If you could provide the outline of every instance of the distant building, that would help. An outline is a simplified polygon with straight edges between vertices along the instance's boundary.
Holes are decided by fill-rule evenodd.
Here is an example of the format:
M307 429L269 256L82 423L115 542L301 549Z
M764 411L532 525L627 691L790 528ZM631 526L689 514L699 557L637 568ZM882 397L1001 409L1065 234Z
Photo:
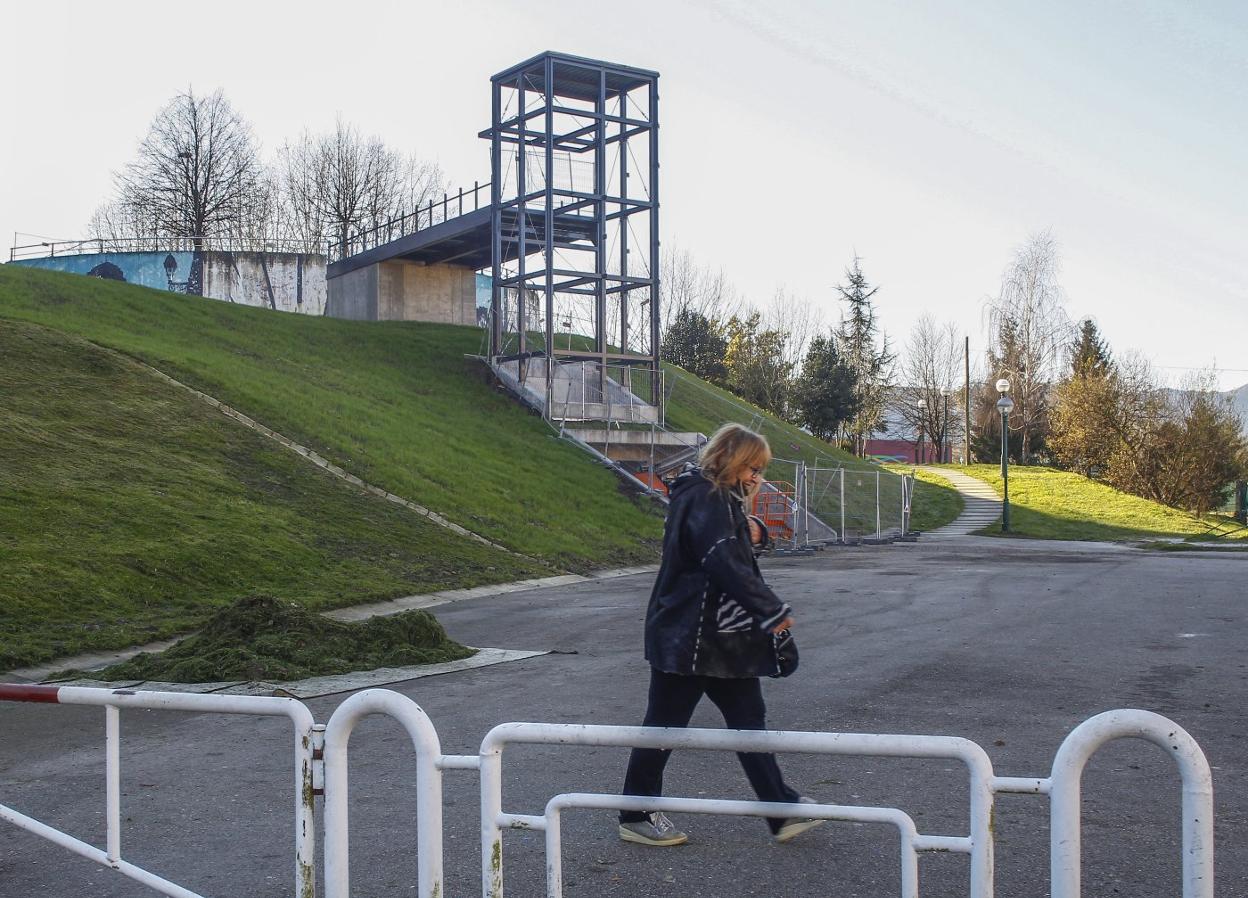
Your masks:
M920 435L917 429L903 417L899 409L900 399L893 399L886 405L882 419L882 428L874 433L865 443L866 455L880 461L912 464L949 462L964 463L964 447L961 402L954 399L950 400L949 424L945 435L922 434L922 457L920 457Z

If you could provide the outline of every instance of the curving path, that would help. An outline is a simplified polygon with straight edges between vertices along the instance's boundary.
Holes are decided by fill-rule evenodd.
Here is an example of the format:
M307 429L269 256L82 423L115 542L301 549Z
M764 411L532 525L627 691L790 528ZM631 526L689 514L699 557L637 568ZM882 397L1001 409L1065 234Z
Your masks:
M942 467L920 466L919 469L949 481L963 497L965 504L964 512L949 524L921 535L924 541L966 537L975 531L983 528L1000 519L1002 504L1001 498L990 485L978 479L954 470Z

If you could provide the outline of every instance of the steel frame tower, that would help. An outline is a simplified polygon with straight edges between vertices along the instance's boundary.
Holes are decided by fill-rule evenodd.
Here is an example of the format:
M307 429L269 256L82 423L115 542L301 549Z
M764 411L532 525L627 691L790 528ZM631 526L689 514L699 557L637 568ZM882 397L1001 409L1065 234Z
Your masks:
M632 371L645 368L650 403L659 407L663 399L659 363L658 73L547 51L493 76L491 128L480 135L491 140L492 230L492 295L489 353L493 362L517 360L520 379L525 380L532 359L545 356L547 416L552 416L551 386L559 361L589 363L605 384L609 370L630 389ZM562 349L556 346L561 328L567 332Z

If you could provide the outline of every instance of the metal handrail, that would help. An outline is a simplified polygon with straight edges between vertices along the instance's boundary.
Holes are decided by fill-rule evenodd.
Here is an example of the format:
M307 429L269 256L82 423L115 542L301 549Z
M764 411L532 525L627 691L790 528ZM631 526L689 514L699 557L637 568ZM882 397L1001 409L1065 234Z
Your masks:
M78 240L48 241L11 247L9 261L95 254L133 252L185 252L200 251L289 253L313 255L325 255L326 248L324 242L316 241L210 236L174 236L147 235L122 238L86 238Z
M471 190L460 188L455 195L445 191L441 200L433 199L409 213L405 213L367 229L358 231L347 237L344 245L342 240L332 240L328 245L328 257L330 262L336 262L437 224L444 223L481 208L481 193L490 189L491 183L475 182ZM471 198L472 209L465 210L465 198ZM492 201L487 191L485 206L489 207ZM440 207L441 211L440 219L434 215Z

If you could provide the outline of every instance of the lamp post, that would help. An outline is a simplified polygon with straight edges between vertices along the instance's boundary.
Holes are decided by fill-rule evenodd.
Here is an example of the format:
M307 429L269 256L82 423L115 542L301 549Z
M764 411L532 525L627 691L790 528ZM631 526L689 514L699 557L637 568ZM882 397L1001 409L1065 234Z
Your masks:
M924 450L925 414L927 403L925 398L920 398L916 401L919 414L918 451L917 453L919 464L925 463Z
M1003 499L1002 532L1006 533L1010 532L1010 508L1008 486L1008 425L1009 413L1014 409L1014 401L1007 395L1011 386L1007 379L1002 378L995 383L1001 397L996 404L1001 416L1001 473L1003 481Z

